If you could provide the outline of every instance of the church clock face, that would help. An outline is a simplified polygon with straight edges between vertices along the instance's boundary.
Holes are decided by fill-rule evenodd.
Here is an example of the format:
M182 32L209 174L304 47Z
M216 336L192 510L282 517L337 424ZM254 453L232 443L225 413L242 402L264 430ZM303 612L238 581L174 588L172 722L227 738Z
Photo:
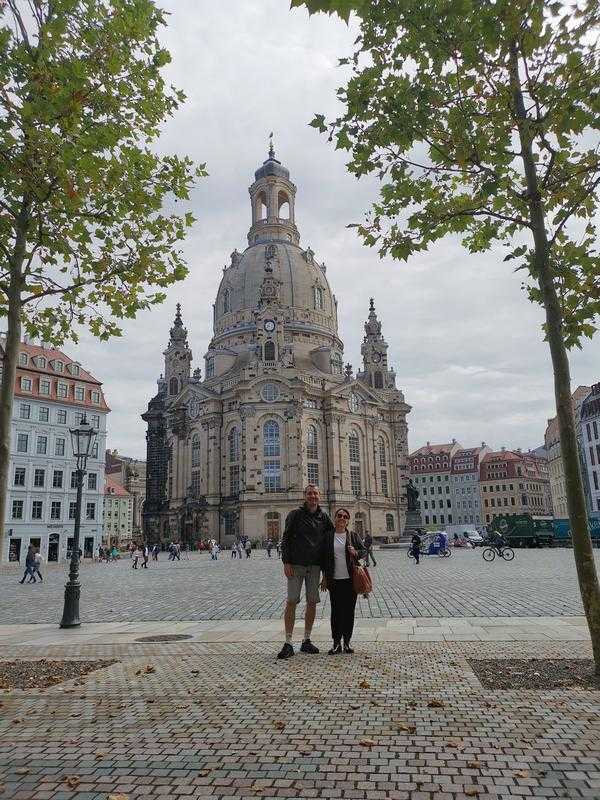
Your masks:
M381 360L381 354L377 352L374 352L372 355L372 361L376 364L378 364Z
M274 320L269 319L264 322L264 328L266 332L271 333L275 330L276 326L276 324Z

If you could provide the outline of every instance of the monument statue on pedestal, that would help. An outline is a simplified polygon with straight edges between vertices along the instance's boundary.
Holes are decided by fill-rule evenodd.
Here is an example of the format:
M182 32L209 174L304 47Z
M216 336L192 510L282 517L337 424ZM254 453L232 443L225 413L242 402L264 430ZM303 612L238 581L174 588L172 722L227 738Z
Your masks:
M419 492L410 478L407 485L407 510L406 521L404 531L404 535L410 535L422 526L419 498Z

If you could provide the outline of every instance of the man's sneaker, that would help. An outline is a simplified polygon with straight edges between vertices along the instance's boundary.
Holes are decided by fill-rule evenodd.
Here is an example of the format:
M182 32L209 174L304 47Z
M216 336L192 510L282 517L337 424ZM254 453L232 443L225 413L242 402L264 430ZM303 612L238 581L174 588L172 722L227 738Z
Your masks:
M312 643L310 639L305 639L302 643L300 651L304 653L317 654L319 653L319 649Z
M277 656L278 659L287 659L295 655L293 647L290 643L286 642Z

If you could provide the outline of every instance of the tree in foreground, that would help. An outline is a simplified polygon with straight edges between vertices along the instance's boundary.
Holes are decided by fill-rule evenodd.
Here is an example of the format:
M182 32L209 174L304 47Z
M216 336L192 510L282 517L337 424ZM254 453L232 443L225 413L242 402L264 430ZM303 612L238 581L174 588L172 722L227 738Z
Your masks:
M0 554L2 558L10 443L10 426L17 357L22 331L59 347L66 340L77 341L77 328L86 327L101 340L121 333L117 322L164 300L164 288L187 275L179 246L193 220L191 214L165 213L165 203L186 199L195 178L204 175L204 165L195 168L189 158L157 155L152 148L158 137L160 125L174 113L184 98L181 92L166 86L160 71L171 59L157 38L166 16L151 0L0 0L0 315L8 318L0 395Z
M380 255L405 260L447 235L456 234L471 253L484 252L498 241L509 249L504 261L514 261L523 274L529 298L545 308L545 334L551 353L569 516L580 589L592 641L596 670L600 674L600 592L588 525L571 399L568 351L593 335L600 312L600 258L597 251L598 187L600 180L600 64L598 45L600 7L595 0L496 0L293 0L291 5L348 16L356 11L361 27L354 54L340 63L351 64L352 74L347 86L337 92L345 108L340 118L328 122L320 114L310 123L335 141L336 147L350 152L349 170L358 177L374 173L381 181L380 195L358 230L366 245L378 247Z

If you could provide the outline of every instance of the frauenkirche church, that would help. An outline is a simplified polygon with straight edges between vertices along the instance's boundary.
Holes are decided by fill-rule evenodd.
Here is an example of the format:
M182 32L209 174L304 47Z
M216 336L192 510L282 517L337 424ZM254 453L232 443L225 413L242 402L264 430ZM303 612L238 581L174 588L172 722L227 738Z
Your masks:
M179 305L164 356L164 374L158 382L159 390L142 416L147 424L147 491L144 509L144 532L149 541L181 540L184 544L210 537L228 545L240 532L254 539L280 536L287 513L301 503L306 483L318 484L326 512L343 505L351 511L351 527L359 533L369 532L380 541L393 540L402 533L406 517L408 466L406 414L410 411L387 359L387 346L371 299L361 351L364 365L355 378L343 359L343 344L338 335L338 303L327 281L326 270L310 248L302 249L295 219L295 188L288 170L276 159L272 146L268 158L256 172L250 191L252 222L245 252L234 251L222 279L214 306L214 334L204 358L204 379L199 369L192 372L192 356Z

